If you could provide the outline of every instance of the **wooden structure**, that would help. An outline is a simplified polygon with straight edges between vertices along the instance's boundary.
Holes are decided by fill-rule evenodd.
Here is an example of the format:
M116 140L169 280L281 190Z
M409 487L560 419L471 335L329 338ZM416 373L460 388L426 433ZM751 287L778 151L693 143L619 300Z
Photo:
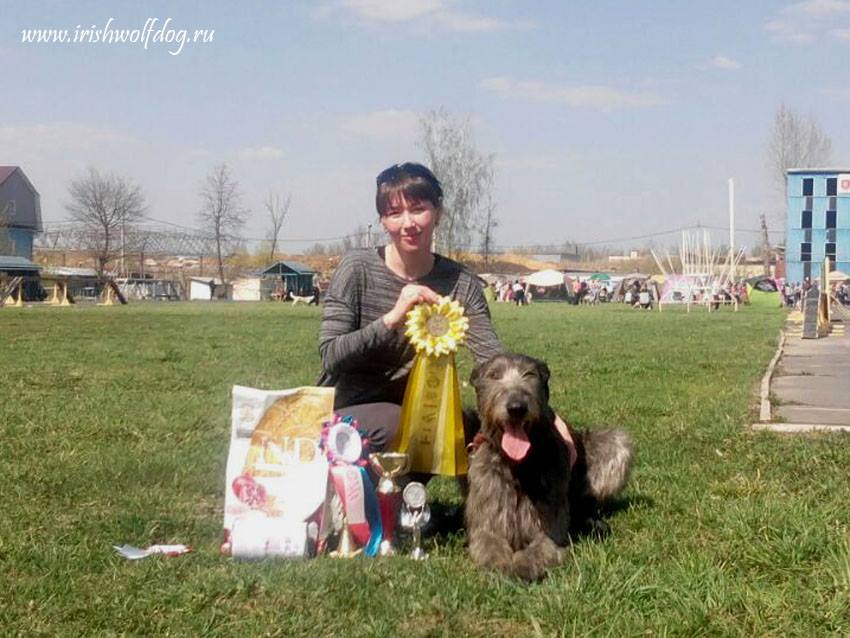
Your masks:
M280 261L258 273L262 278L275 280L282 285L281 295L284 299L288 292L298 296L307 296L313 294L314 284L317 272L305 265L292 261Z

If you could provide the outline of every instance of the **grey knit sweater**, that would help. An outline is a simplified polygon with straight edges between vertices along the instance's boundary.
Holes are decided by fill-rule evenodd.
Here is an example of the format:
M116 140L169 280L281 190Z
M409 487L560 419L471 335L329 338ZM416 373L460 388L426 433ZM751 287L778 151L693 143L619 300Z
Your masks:
M385 402L401 404L407 379L415 354L401 327L391 331L382 321L382 316L392 309L407 282L393 273L384 263L384 248L355 250L344 256L334 274L324 300L324 309L319 338L319 347L324 371L317 385L336 387L335 409L364 403ZM428 286L440 295L447 295L463 304L470 326L466 342L477 362L482 362L504 350L492 327L488 306L477 278L467 269L455 261L436 255L434 266L428 274L415 283Z

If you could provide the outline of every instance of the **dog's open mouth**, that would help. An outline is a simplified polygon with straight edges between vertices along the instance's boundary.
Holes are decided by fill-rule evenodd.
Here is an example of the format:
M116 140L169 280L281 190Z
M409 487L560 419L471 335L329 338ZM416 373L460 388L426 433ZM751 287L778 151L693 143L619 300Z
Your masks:
M518 462L522 461L528 453L531 445L522 423L516 424L508 423L505 427L501 440L501 449L506 456L513 461Z

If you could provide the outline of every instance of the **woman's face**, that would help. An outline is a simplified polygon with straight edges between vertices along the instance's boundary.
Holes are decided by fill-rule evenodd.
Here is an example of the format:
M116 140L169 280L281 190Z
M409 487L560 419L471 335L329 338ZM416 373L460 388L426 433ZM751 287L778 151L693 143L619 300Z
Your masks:
M407 200L401 192L397 197L391 199L389 206L381 216L381 223L398 252L409 254L423 252L430 252L434 230L439 220L440 212L429 200Z

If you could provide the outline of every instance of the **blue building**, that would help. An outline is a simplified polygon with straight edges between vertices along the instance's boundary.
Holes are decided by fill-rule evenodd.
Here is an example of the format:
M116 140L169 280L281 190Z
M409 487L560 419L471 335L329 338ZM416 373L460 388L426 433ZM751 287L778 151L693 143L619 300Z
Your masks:
M833 269L850 272L850 168L844 169L788 169L787 174L787 225L785 257L786 261L786 281L801 282L807 277L814 279L819 277L825 256L830 258Z

